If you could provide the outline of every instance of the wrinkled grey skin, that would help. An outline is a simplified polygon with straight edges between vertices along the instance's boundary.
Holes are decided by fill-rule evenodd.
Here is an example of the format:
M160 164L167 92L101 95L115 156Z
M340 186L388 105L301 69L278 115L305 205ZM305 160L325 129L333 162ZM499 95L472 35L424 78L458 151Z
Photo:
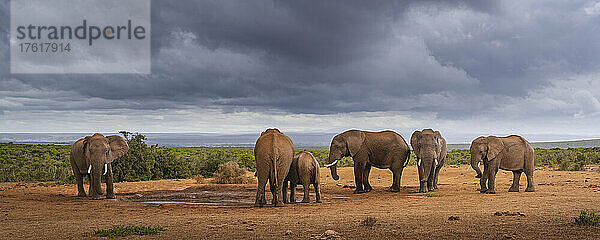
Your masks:
M310 152L304 151L294 156L289 172L284 182L283 191L283 199L284 203L296 203L295 191L298 184L303 185L304 194L303 203L307 203L310 202L309 188L311 184L314 186L317 203L321 203L320 188L320 167L318 162ZM289 202L287 197L288 181L290 186L290 197Z
M411 137L411 145L416 156L419 175L420 187L419 192L424 193L438 188L438 179L439 173L444 164L447 153L447 148L445 139L441 136L440 132L429 129L425 129L423 130L414 132Z
M326 167L330 168L333 180L338 180L337 169L337 162L343 158L349 156L353 158L356 189L353 193L358 194L368 192L372 190L372 188L368 181L371 166L384 169L390 169L393 173L393 183L389 190L393 192L398 192L400 187L400 181L403 169L407 165L410 154L410 150L405 140L398 134L392 131L371 132L356 130L349 130L335 136L332 141L330 146L329 163Z
M495 177L498 169L508 170L513 172L514 177L512 186L510 187L509 192L518 192L521 173L525 172L527 179L527 185L526 192L531 192L535 191L533 179L533 173L535 169L534 162L535 155L534 150L529 142L522 137L515 135L504 137L498 137L494 136L484 137L479 137L473 141L470 148L471 158L471 166L478 173L476 177L480 177L480 192L491 194L495 194ZM478 166L481 161L484 166L484 171L482 174Z
M78 188L78 196L85 197L86 195L83 185L83 177L87 175L90 181L89 189L89 193L92 199L98 200L103 193L101 186L101 175L106 174L106 184L107 191L106 198L113 199L115 198L113 187L112 170L111 162L127 153L130 148L122 137L115 135L105 137L101 134L97 133L92 136L88 136L77 141L73 144L70 153L70 161L74 175L76 179Z
M283 187L283 183L289 171L294 155L295 149L292 140L277 129L268 129L264 132L262 132L255 145L254 152L256 163L256 175L258 179L258 183L255 207L261 207L266 204L265 191L265 186L268 180L270 184L270 189L273 195L272 202L274 206L283 206L281 195Z

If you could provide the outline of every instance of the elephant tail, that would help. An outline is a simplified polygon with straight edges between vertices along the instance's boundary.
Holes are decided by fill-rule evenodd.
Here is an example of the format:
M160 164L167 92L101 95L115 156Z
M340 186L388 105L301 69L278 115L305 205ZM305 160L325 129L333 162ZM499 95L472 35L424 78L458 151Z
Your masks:
M408 166L410 159L410 154L411 156L410 152L411 154L410 147L407 152L407 153L404 165L403 167L404 167Z
M277 149L273 144L273 149L271 154L270 156L272 163L272 176L273 176L270 181L272 181L273 185L275 189L278 189L278 181L277 183L278 176L277 167L278 157L279 155L277 151Z

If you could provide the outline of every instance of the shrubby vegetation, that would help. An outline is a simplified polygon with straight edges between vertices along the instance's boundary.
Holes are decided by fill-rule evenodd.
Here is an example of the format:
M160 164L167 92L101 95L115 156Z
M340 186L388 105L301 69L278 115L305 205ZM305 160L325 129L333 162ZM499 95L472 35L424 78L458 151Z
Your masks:
M98 229L93 233L99 237L110 237L108 238L117 237L123 237L131 235L152 235L156 234L160 231L165 231L165 228L161 226L156 227L146 226L142 226L131 225L127 226L117 226L107 229Z
M598 225L600 224L600 215L596 212L592 211L588 211L583 210L579 212L581 213L578 217L574 218L576 224L583 225L593 226Z
M124 156L112 162L115 181L135 181L178 178L190 178L194 176L212 177L222 164L229 162L236 162L240 167L255 172L255 161L252 147L201 147L167 148L154 145L149 146L145 143L146 137L140 134L121 132L126 139L130 147L130 151ZM33 181L57 181L61 183L75 183L69 160L70 145L52 145L0 143L0 182ZM558 170L582 170L586 164L600 164L600 147L593 148L541 149L536 149L536 165L554 167ZM446 161L446 165L469 164L470 156L468 149L449 150ZM328 150L310 149L303 149L299 148L297 152L305 150L311 152L323 167L328 161ZM352 158L344 158L339 162L339 166L353 166ZM415 162L414 153L411 153L411 166Z
M251 183L254 178L247 176L247 170L240 167L236 162L230 161L220 165L218 170L214 174L214 183L221 184L244 184Z

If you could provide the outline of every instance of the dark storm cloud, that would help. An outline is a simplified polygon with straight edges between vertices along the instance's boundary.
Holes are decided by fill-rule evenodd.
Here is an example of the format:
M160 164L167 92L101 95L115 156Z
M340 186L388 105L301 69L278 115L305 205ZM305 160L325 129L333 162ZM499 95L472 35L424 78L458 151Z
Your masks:
M442 1L152 1L152 75L8 75L8 60L1 63L2 95L8 103L0 104L0 110L37 109L161 109L191 106L223 108L227 111L245 110L258 111L273 109L294 113L328 113L374 111L411 111L436 113L439 117L452 119L476 114L501 103L507 97L526 97L530 90L547 84L548 78L560 73L593 71L600 59L597 26L598 17L584 15L585 1L564 1L560 3L532 2L527 1L518 8L510 1ZM0 2L1 36L7 42L8 18L8 1ZM6 44L0 47L2 59L8 59L8 49Z

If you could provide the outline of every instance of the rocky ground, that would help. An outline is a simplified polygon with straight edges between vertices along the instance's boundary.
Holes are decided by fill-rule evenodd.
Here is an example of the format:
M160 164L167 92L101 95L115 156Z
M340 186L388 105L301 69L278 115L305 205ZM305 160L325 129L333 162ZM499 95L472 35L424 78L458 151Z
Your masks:
M109 228L118 225L140 225L163 226L166 230L155 235L125 237L124 239L314 239L391 239L395 238L420 239L600 239L600 227L579 226L573 223L580 210L600 211L600 173L596 170L568 172L539 169L535 172L536 192L524 193L525 175L521 179L521 193L507 193L513 173L501 171L497 176L496 195L479 194L478 182L469 166L445 166L440 174L440 189L427 193L418 193L417 172L415 167L408 167L404 172L401 191L397 194L387 191L391 181L391 172L387 170L373 169L370 178L375 191L358 195L352 194L353 168L339 168L340 181L333 181L326 168L321 170L323 203L289 204L280 208L271 207L253 208L256 185L226 185L198 184L193 179L167 180L116 184L117 199L94 201L76 196L76 186L47 183L0 183L0 239L98 239L93 230ZM297 197L302 198L301 189Z

